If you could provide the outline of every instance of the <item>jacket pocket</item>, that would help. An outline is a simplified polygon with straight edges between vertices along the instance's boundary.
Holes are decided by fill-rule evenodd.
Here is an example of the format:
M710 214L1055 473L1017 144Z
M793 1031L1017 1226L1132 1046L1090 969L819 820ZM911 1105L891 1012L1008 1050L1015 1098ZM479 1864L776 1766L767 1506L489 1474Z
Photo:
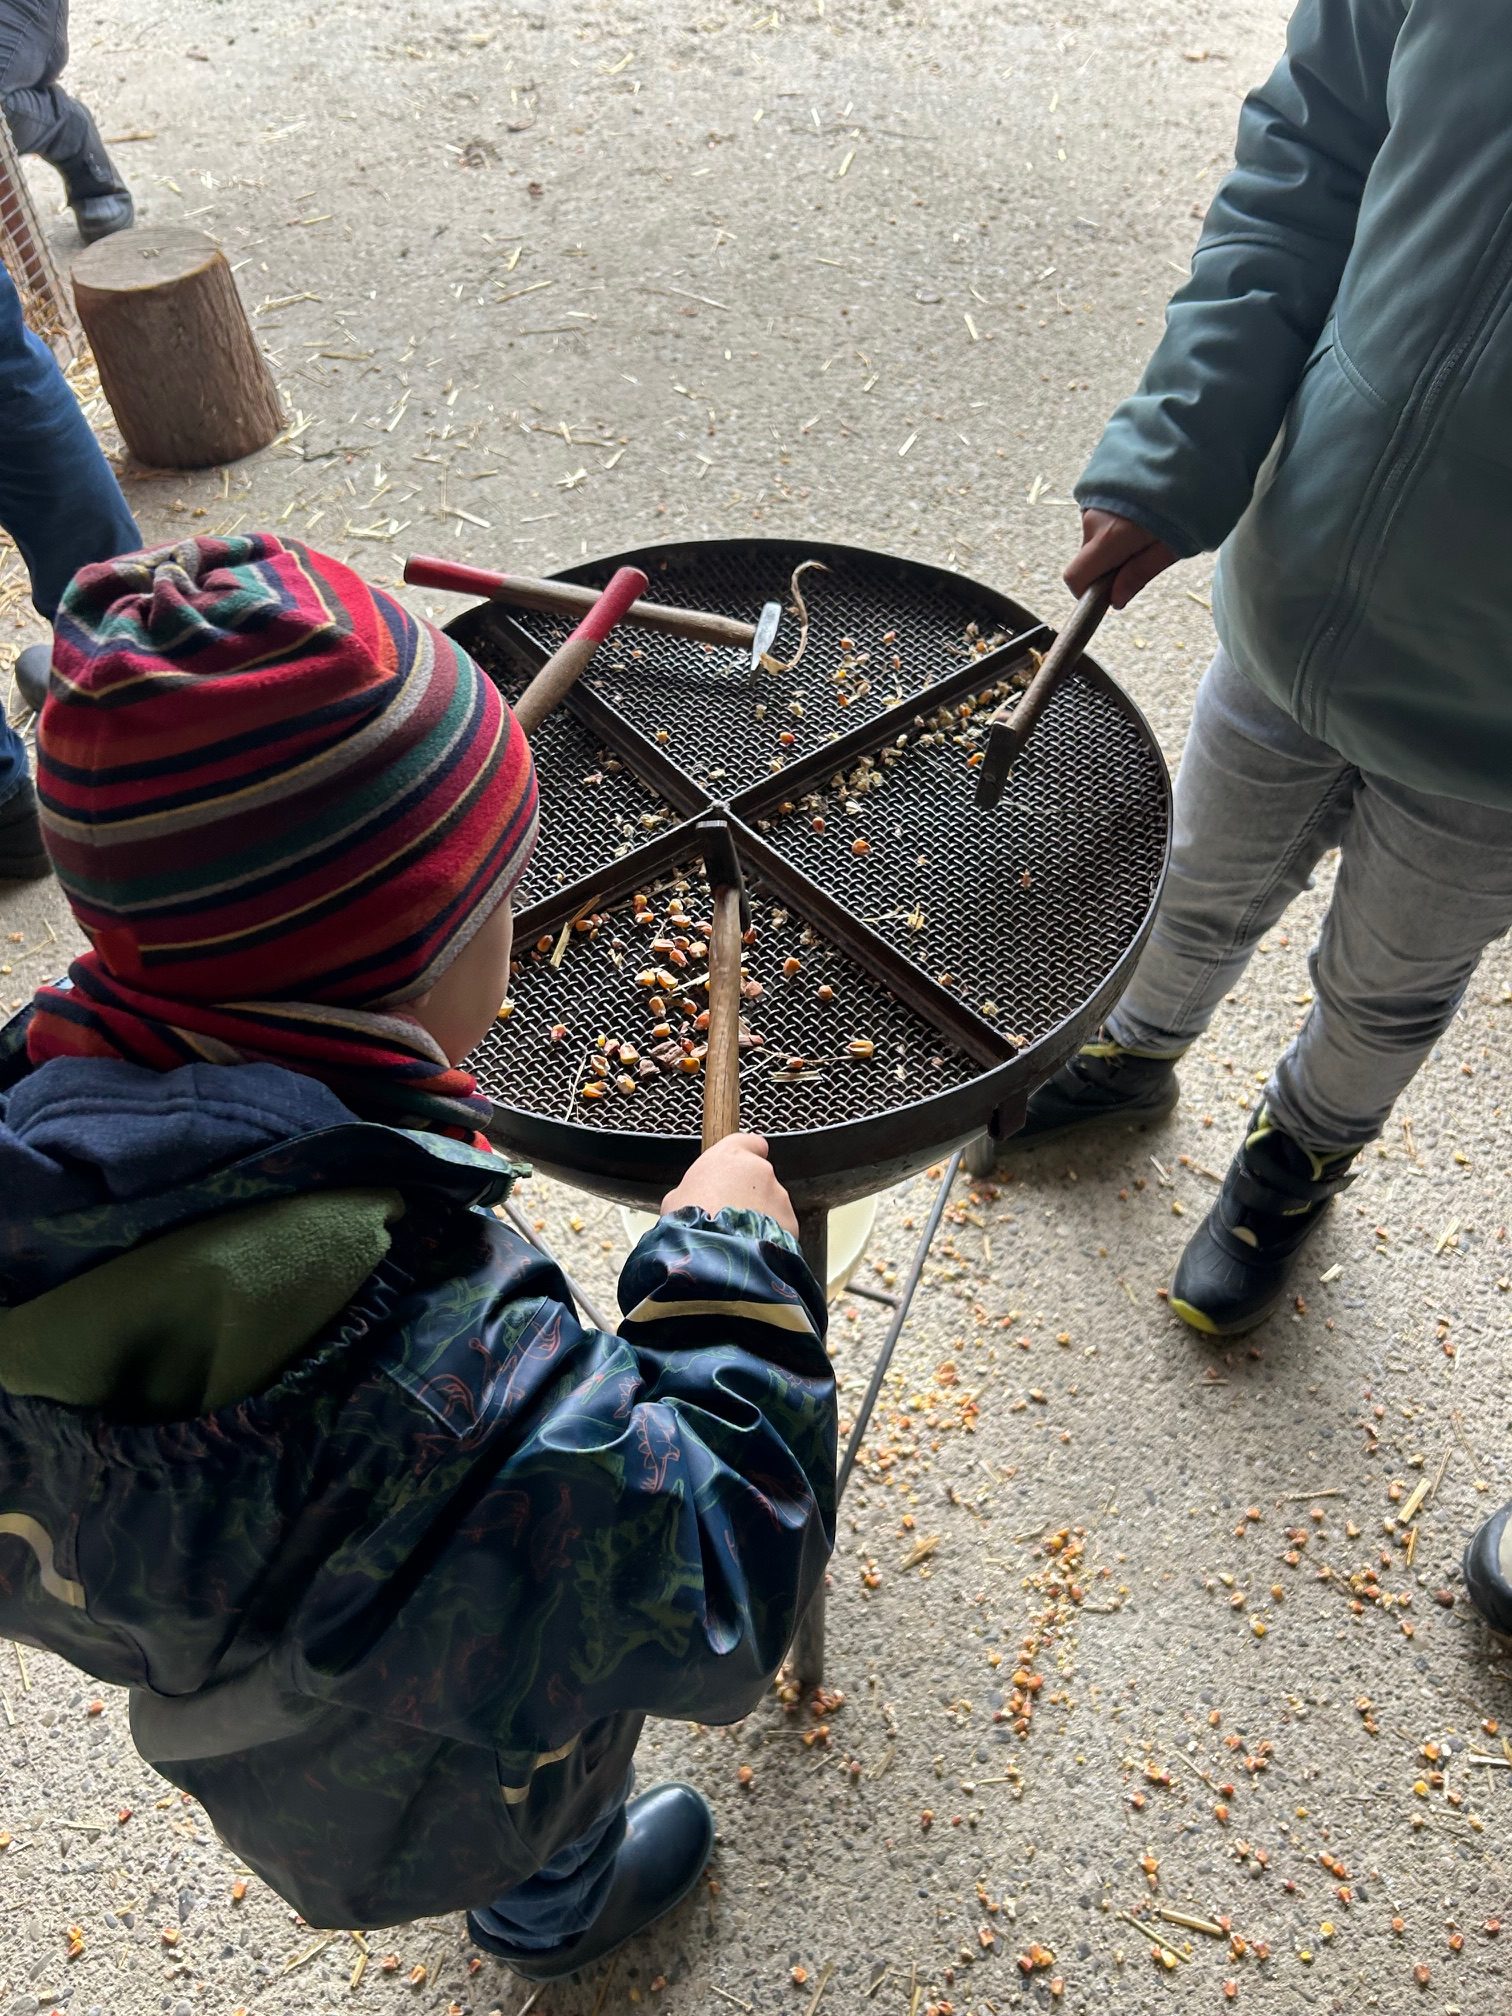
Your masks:
M1336 346L1336 327L1334 319L1329 318L1304 366L1298 382L1298 390L1324 358L1332 354Z
M1303 726L1317 733L1316 716L1303 693L1303 668L1321 619L1345 584L1360 522L1369 504L1392 425L1391 417L1361 395L1342 367L1332 336L1326 336L1310 362L1249 508L1223 552L1220 635L1237 662L1294 713Z
M1254 582L1256 594L1307 599L1316 615L1317 598L1340 578L1351 538L1371 495L1376 466L1389 435L1390 422L1355 390L1329 335L1310 360L1271 455L1258 480L1251 506L1235 535L1233 565L1241 570L1263 565L1265 575Z
M1275 442L1257 477L1255 495L1260 496L1273 480L1290 453L1302 423L1309 401L1309 385L1324 363L1336 363L1336 345L1333 321L1329 320L1304 365Z

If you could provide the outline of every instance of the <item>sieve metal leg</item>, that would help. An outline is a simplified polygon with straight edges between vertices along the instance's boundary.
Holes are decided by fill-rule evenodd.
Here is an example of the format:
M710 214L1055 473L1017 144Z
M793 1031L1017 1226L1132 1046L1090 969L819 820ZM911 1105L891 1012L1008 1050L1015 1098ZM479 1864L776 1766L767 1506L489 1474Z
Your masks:
M534 1229L512 1196L506 1200L502 1208L509 1222L523 1238L549 1262L558 1267L570 1293L580 1309L594 1327L614 1336L618 1328L618 1320L605 1315L562 1264L543 1236Z
M858 1411L839 1466L838 1493L843 1496L899 1339L906 1324L929 1253L966 1151L958 1148L951 1157L941 1177L926 1223L921 1233L894 1308L882 1349L875 1362L868 1386Z
M799 1623L794 1639L791 1654L797 1680L804 1688L814 1688L823 1685L825 1649L826 1591L822 1581Z
M994 1113L990 1127L985 1133L967 1144L963 1152L965 1168L972 1177L980 1180L991 1177L1005 1146L1022 1128L1026 1119L1028 1093L1021 1091Z
M825 1645L825 1585L822 1579L798 1625L791 1654L798 1680L802 1686L819 1686L823 1680ZM800 1215L799 1236L802 1253L822 1292L828 1292L828 1212L824 1208Z
M896 1296L886 1338L877 1359L839 1466L836 1499L843 1495L918 1287L957 1175L970 1150L958 1148L947 1163L900 1292ZM795 1633L791 1656L800 1685L817 1686L823 1683L825 1648L825 1591L822 1582ZM827 1282L827 1215L815 1214L819 1221L800 1218L800 1245L817 1279Z

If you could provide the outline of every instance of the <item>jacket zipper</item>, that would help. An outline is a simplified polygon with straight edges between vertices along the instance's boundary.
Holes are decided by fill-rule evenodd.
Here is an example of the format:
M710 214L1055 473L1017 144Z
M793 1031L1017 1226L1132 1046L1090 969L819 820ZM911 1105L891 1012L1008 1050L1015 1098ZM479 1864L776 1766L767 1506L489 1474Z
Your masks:
M1316 683L1316 668L1340 636L1349 615L1356 613L1361 593L1349 584L1356 556L1372 545L1371 576L1380 558L1397 504L1429 443L1431 419L1439 401L1505 293L1512 274L1512 241L1504 245L1489 277L1473 301L1455 339L1418 399L1405 406L1399 425L1401 432L1414 438L1392 462L1371 509L1359 530L1343 581L1332 597L1329 612L1305 653L1294 690L1293 707L1298 721ZM1375 525L1381 524L1381 537L1370 542L1368 536ZM1506 238L1511 212L1501 228Z

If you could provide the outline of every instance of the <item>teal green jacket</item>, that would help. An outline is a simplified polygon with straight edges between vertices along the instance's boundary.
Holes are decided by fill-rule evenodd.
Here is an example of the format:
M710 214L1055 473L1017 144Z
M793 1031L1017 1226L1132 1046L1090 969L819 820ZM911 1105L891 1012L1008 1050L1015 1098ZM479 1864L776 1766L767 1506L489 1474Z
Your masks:
M1135 394L1117 410L1076 491L1078 502L1124 514L1167 540L1182 556L1222 547L1214 609L1221 640L1239 668L1310 731L1355 764L1430 792L1512 808L1512 7L1504 0L1302 0L1292 19L1285 57L1241 112L1235 164L1211 206L1187 282L1170 303L1165 333Z

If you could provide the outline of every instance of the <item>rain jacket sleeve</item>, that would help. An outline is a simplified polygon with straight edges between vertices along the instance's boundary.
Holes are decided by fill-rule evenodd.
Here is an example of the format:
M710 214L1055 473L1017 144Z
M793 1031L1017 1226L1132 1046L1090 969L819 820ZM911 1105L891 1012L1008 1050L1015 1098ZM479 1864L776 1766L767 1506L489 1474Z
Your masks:
M780 1664L797 1619L821 1579L834 1540L836 1407L823 1297L786 1232L754 1213L685 1211L660 1220L629 1257L619 1285L625 1321L615 1337L578 1325L559 1274L492 1218L470 1213L476 1251L392 1312L404 1348L384 1354L387 1379L403 1384L404 1458L372 1465L375 1496L355 1533L324 1560L284 1641L298 1656L286 1680L300 1695L403 1719L463 1741L550 1754L596 1718L629 1711L723 1723L749 1713Z
M1136 392L1117 409L1075 490L1078 504L1127 516L1170 544L1182 557L1218 548L1239 520L1329 314L1353 240L1364 185L1389 128L1388 71L1410 0L1302 0L1291 20L1286 53L1265 85L1250 94L1241 113L1234 166L1217 191L1192 262L1191 277L1169 303L1165 331Z

